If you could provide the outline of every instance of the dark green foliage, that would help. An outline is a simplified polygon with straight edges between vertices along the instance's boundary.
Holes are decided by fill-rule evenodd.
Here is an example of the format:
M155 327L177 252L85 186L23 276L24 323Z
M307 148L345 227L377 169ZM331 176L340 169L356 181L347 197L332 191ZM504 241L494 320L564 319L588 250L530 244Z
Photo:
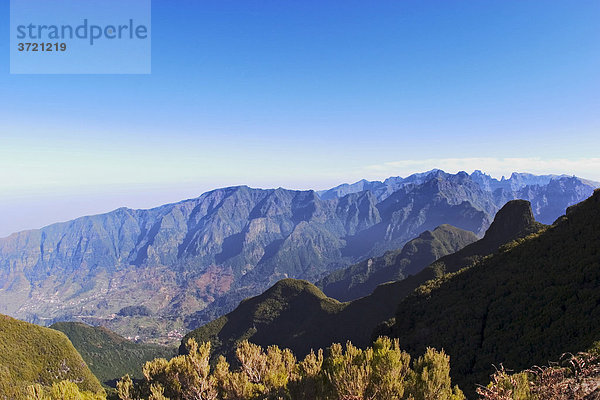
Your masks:
M62 322L54 324L50 328L63 332L68 337L96 377L103 383L112 386L118 379L127 374L136 379L142 379L142 366L146 362L159 357L169 358L176 354L176 349L165 346L135 343L120 336L102 327L93 327L82 323Z
M383 256L368 259L345 269L335 271L315 284L327 295L342 301L350 301L369 295L377 286L386 282L402 280L409 275L414 275L433 262L443 256L456 252L467 245L476 241L477 237L474 233L447 225L442 225L431 231L426 231L416 238L410 241L400 250L386 252Z
M592 197L568 211L554 226L503 246L499 253L481 260L473 266L450 277L443 277L429 283L400 304L394 324L387 332L400 339L401 346L411 352L420 353L428 346L445 349L452 358L452 375L461 386L473 393L476 383L486 382L493 371L492 365L502 363L508 369L519 370L535 364L542 365L560 353L587 348L600 336L600 223L600 191L596 191Z
M71 381L77 383L78 389L102 394L104 392L100 384L66 336L61 332L20 321L0 314L0 400L5 396L9 398L23 398L27 387L34 384L38 384L48 387L61 381Z
M467 246L455 253L442 257L417 274L406 279L378 287L372 295L355 302L357 306L362 302L366 304L362 307L365 312L367 307L389 307L390 301L385 299L394 299L399 302L418 288L422 291L430 290L434 286L438 286L443 280L447 279L453 274L496 252L500 247L512 241L519 239L543 229L544 225L535 221L529 202L518 200L507 202L496 215L492 224L482 239ZM387 334L390 322L385 320L381 325L381 332L378 328L371 337L376 337L380 334ZM390 315L396 311L397 304L392 303L395 310Z

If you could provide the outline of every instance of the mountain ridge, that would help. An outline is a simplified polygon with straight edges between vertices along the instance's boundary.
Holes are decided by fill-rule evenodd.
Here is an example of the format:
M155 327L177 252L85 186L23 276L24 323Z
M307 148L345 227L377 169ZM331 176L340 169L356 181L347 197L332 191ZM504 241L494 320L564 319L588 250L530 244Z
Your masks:
M431 231L427 230L414 239L405 244L401 249L389 251L380 257L370 258L347 268L335 271L318 281L315 285L323 290L326 295L342 301L350 301L369 295L378 285L388 282L403 279L409 275L413 275L419 272L425 267L440 257L452 253L477 240L477 236L469 231L465 231L444 223Z
M341 198L324 200L315 191L294 191L283 189L253 189L246 186L236 186L207 192L196 198L147 210L119 209L110 213L84 217L32 231L18 233L0 240L0 311L28 321L48 324L69 319L104 326L125 336L164 343L176 341L185 332L233 310L242 299L260 293L278 280L289 277L316 281L332 271L401 247L419 234L443 224L449 224L481 234L486 230L501 202L518 194L504 192L497 194L483 190L467 173L449 174L437 170L415 175L410 180L387 179L386 183L399 188L380 202L372 191L350 193ZM557 178L547 186L527 186L522 196L534 199L534 214L548 219L557 217L568 207L593 189L576 178ZM147 306L152 316L121 316L117 313L126 306Z

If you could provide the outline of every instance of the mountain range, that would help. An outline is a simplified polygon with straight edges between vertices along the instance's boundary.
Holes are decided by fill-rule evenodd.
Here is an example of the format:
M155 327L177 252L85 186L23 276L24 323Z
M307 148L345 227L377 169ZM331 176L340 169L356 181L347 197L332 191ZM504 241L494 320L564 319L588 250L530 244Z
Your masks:
M545 226L534 220L529 201L515 200L508 203L500 210L483 238L474 243L465 231L446 225L440 227L431 232L426 232L407 244L399 254L403 256L399 262L390 262L385 266L390 254L370 260L372 265L384 265L382 269L374 269L374 274L366 274L371 282L377 281L379 271L403 271L402 267L421 264L416 273L404 279L397 273L400 278L378 286L369 295L344 303L328 297L315 286L306 281L287 279L280 281L261 295L245 300L234 311L191 332L183 339L182 344L189 338L194 338L198 343L211 341L215 354L224 354L231 357L238 343L245 339L266 347L273 344L290 349L299 356L304 356L313 349L326 348L329 344L349 340L356 345L364 348L371 343L373 333L379 324L393 317L399 303L421 285L436 277L455 272L479 259L494 253L502 245L536 232ZM351 272L364 269L365 263L345 269L343 276L349 276ZM340 294L354 294L354 285L344 292L345 284L336 288ZM347 278L340 283L349 283ZM435 252L446 249L442 254ZM179 351L184 351L183 344Z
M180 356L166 361L173 354L170 348L131 342L106 329L71 322L54 324L51 330L0 314L0 398L106 398L97 376L106 384L125 372L140 378L142 363L159 356L144 368L144 378L135 382L123 377L116 390L107 387L109 398L156 398L163 389L173 398L187 398L193 393L182 388L199 388L194 382L203 376L206 392L225 397L252 398L252 393L239 394L234 383L256 378L254 374L271 364L291 369L279 378L295 383L278 387L273 375L266 380L248 381L252 388L302 399L317 390L320 398L347 398L333 392L343 375L343 388L357 398L366 398L357 383L373 388L377 382L396 382L395 387L376 386L397 394L406 385L405 398L435 398L438 385L446 389L442 398L449 398L451 382L457 382L470 399L477 392L483 398L597 398L600 388L600 328L598 315L600 272L600 189L586 200L570 207L551 226L537 222L530 201L512 199L497 212L492 223L479 241L470 232L444 224L407 242L403 248L372 257L328 276L340 296L357 296L365 283L372 284L394 278L377 286L372 293L344 303L329 297L309 281L284 278L260 295L242 301L235 310L189 333L181 342ZM123 306L118 313L119 318L151 318L156 315L147 305ZM207 344L183 346L189 338L212 342L212 357L225 354L232 364L220 359L207 376L211 351ZM587 353L561 357L562 362L542 366L562 353L573 353L587 349ZM409 358L425 350L425 356L415 358L407 371ZM359 348L347 343L345 353L337 342L353 341ZM282 351L272 344L292 348L298 359L288 350ZM453 398L465 398L456 386ZM245 340L270 348L264 351ZM509 371L530 368L513 376ZM304 385L299 397L295 385ZM394 338L374 341L381 335ZM299 382L298 370L307 381ZM326 352L309 352L324 347ZM379 393L375 398L390 398Z
M296 278L316 282L332 272L403 247L410 240L443 224L449 224L480 236L486 231L498 210L509 200L520 198L531 202L535 219L550 224L570 206L590 196L596 184L576 177L517 174L499 181L480 172L451 174L434 170L404 178L390 178L383 182L360 182L320 192L279 189L254 189L244 186L213 190L196 198L147 210L119 209L106 214L85 217L35 230L16 233L0 240L0 312L29 321L48 325L58 321L79 321L106 326L129 338L166 343L177 342L187 330L195 328L234 309L242 299L259 294L282 278ZM130 312L134 306L145 306L143 313Z

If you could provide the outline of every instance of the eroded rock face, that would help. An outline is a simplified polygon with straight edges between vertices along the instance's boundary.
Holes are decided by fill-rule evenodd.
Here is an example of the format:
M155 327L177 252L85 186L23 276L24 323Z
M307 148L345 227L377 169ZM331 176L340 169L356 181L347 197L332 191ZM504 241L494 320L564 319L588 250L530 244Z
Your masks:
M497 213L492 224L485 235L485 239L497 246L506 242L508 238L512 238L521 237L529 233L535 232L539 227L539 223L537 223L533 214L530 202L525 200L512 200L502 207Z

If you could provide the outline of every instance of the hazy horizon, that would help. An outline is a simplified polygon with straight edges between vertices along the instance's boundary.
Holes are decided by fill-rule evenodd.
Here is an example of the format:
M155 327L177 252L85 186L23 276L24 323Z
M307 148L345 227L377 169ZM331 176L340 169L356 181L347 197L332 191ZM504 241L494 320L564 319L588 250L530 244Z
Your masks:
M152 73L148 75L9 75L9 40L0 41L4 66L0 78L0 236L122 206L145 208L196 196L213 188L242 184L258 187L325 188L362 179L374 180L437 168L451 172L479 169L496 177L516 172L565 174L600 181L600 112L600 55L598 48L600 3L593 1L491 1L483 3L434 1L382 1L372 5L357 1L256 2L182 1L175 6L166 0L152 0ZM0 27L9 28L8 6L0 9Z
M295 187L282 185L255 185L243 183L202 188L196 185L189 185L157 187L152 188L141 186L113 188L113 192L105 191L101 192L64 195L55 195L49 194L31 199L17 197L0 204L4 214L12 216L8 223L0 226L0 239L17 232L42 228L51 224L64 222L81 217L107 213L123 207L134 209L147 209L195 198L208 191L226 187L243 185L261 189L271 189L280 187L292 190L326 190L344 184L351 184L366 178L360 178L318 186ZM43 218L39 215L19 215L19 210L28 210L25 205L28 200L37 203L46 200L45 210L51 210L54 216L47 216ZM372 181L383 181L388 178L400 176L404 178L415 173L429 172L434 169L441 169L445 172L453 174L463 171L472 174L477 168L471 170L457 169L431 168L401 175L391 175L380 178L366 179ZM499 175L481 171L495 179L510 178L512 173L532 173L527 171L513 171ZM34 223L32 217L39 221L39 226L26 226ZM577 176L583 179L588 179L600 185L600 181L592 180L584 176ZM541 172L534 175L546 175Z

